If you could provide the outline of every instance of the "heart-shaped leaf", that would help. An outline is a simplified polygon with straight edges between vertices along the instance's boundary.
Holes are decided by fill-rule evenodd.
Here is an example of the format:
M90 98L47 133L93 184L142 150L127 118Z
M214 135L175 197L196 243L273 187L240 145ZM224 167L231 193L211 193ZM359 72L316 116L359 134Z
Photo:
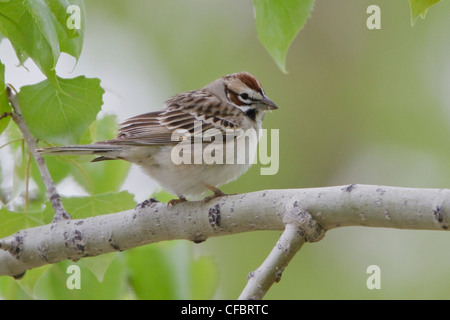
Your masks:
M0 33L5 37L9 39L21 64L23 64L30 57L46 76L53 79L55 76L55 67L62 51L74 56L77 60L81 52L85 20L85 13L84 2L81 0L11 0L7 1L0 1ZM79 19L80 23L79 28L69 28L66 21L71 17L67 10L70 5L78 6L79 10Z
M256 27L259 38L280 69L286 73L286 57L287 51L295 37L305 24L310 15L313 8L314 0L254 0Z
M31 132L36 138L47 141L62 144L73 144L78 142L83 134L89 126L96 118L97 113L100 111L102 103L102 96L104 92L100 85L100 80L95 78L91 79L82 76L72 79L64 79L56 77L59 88L54 85L50 80L45 80L37 84L22 87L19 96L19 101L23 115Z

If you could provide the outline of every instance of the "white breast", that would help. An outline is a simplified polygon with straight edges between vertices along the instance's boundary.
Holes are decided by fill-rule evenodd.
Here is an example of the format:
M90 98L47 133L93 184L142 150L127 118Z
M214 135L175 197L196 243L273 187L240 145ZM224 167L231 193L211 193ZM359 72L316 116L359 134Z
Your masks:
M163 188L172 193L178 196L190 197L201 195L209 190L203 183L216 187L223 185L236 179L243 174L250 168L254 161L261 130L248 130L238 138L227 143L224 148L215 148L215 156L224 150L234 150L234 152L224 152L222 164L216 162L211 164L205 164L205 148L212 148L211 144L203 144L203 148L199 149L203 160L201 164L195 164L193 160L190 164L183 163L179 164L174 164L172 157L172 146L161 146L158 152L153 153L152 157L144 159L139 163L148 174L160 183Z

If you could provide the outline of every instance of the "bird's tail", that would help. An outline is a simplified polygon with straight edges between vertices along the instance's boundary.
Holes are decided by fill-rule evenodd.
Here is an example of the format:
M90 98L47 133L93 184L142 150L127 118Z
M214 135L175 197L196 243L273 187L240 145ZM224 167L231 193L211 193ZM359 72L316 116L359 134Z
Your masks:
M84 145L73 145L56 147L42 148L37 150L44 155L96 155L100 157L93 160L94 161L108 160L117 159L117 158L123 149L123 146L107 144L95 143L94 144Z

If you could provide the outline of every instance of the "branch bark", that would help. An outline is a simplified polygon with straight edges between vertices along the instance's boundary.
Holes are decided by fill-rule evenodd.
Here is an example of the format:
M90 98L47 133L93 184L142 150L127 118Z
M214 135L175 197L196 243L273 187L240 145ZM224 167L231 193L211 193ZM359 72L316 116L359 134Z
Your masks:
M260 267L256 271L249 273L247 286L244 289L239 298L241 300L261 300L273 283L279 281L284 270L290 261L301 248L305 242L315 242L321 240L325 234L324 228L320 227L311 215L307 212L296 207L291 209L290 218L284 220L289 221L286 225L284 231L279 240L269 255Z
M171 206L151 200L145 201L132 210L83 219L65 220L59 222L20 231L0 241L0 275L21 276L26 270L67 259L76 260L85 257L98 255L114 251L120 251L150 243L176 239L186 239L197 243L213 237L258 230L285 230L279 242L260 269L270 268L268 272L256 271L249 279L249 283L240 298L260 298L270 286L280 276L282 271L304 242L320 240L326 231L339 227L352 226L380 227L406 229L439 230L448 230L449 220L447 214L450 210L450 189L420 189L364 185L344 186L306 189L270 190L217 198L207 202L187 202ZM264 287L262 291L254 290L259 286Z

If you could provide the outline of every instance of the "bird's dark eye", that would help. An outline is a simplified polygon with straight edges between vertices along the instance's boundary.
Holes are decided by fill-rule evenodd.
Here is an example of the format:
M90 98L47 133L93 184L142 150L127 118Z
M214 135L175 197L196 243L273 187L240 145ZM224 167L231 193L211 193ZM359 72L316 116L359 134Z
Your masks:
M249 98L249 94L244 92L244 93L239 94L238 97L240 101L246 105L250 105L252 102L250 96Z
M243 100L248 100L249 99L249 95L247 93L243 93L239 95Z

